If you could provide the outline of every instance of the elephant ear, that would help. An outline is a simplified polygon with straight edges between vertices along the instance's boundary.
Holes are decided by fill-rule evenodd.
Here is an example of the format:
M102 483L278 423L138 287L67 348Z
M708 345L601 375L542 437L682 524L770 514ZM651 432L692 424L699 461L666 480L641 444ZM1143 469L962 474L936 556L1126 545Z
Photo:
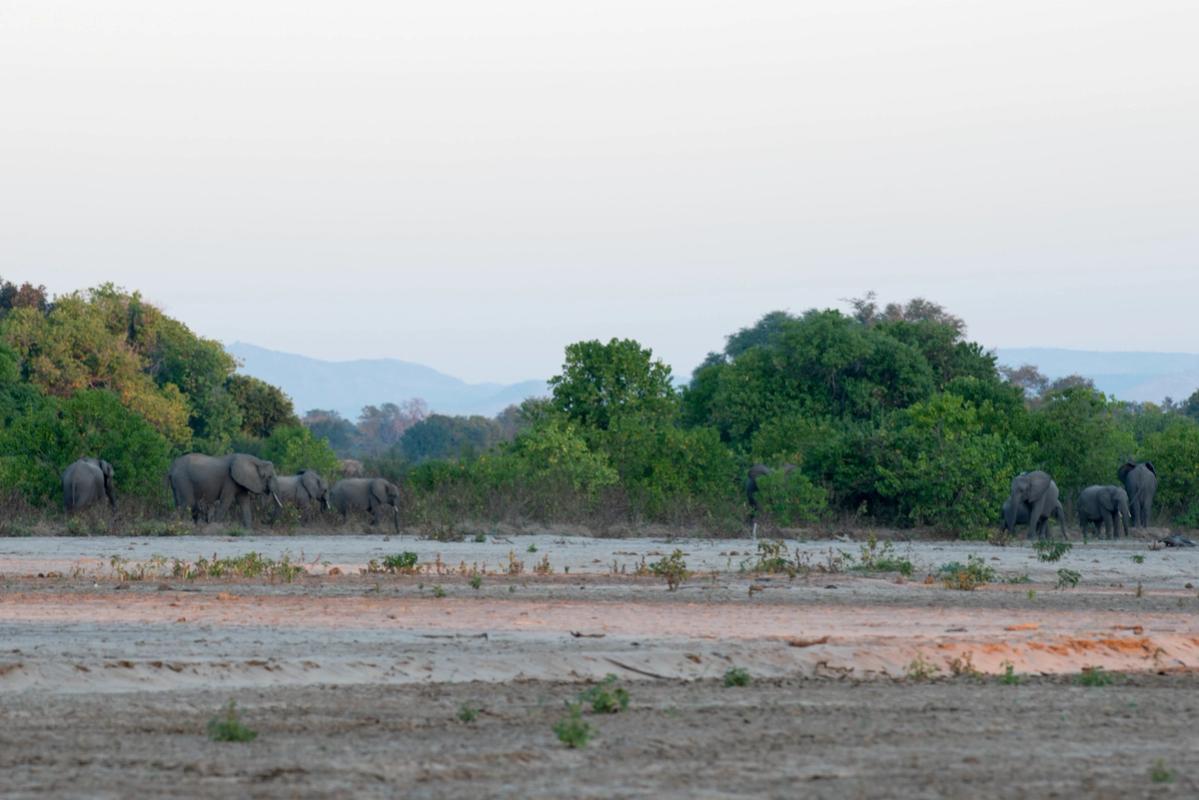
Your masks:
M319 475L313 471L309 470L304 470L301 474L300 484L312 500L318 497L322 494L322 485L323 481Z
M1144 462L1144 466L1156 477L1156 471L1154 466L1151 461Z
M1120 466L1118 470L1118 476L1121 481L1125 480L1128 474L1135 466L1130 462L1126 462Z
M383 505L387 504L387 482L382 480L373 480L370 486L371 505L372 509L376 505Z
M259 468L259 461L255 457L244 455L238 455L233 458L230 470L230 474L234 481L244 488L256 494L262 494L266 492L267 486Z

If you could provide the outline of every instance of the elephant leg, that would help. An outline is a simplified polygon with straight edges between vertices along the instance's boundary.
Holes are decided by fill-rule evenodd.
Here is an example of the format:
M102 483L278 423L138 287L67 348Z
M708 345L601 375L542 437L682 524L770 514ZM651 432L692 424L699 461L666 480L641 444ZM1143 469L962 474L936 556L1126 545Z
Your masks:
M248 530L252 528L251 501L251 496L247 493L239 495L236 502L240 509L241 515L242 527Z

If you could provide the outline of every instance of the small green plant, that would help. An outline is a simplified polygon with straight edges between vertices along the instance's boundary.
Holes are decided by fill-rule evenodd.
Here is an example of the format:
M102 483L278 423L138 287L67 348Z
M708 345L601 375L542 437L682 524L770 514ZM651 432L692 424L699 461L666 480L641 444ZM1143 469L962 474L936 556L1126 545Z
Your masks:
M401 553L385 556L382 560L382 565L384 570L393 574L405 572L411 572L417 565L418 557L415 552L405 551Z
M1004 578L1005 583L1014 585L1031 583L1031 579L1027 573L1024 573L1016 575L1010 575Z
M946 587L952 589L964 591L972 591L980 586L993 582L997 579L997 572L980 557L969 555L965 566L959 562L952 562L942 565L937 571Z
M669 592L676 590L690 575L681 550L675 549L670 556L664 557L658 561L650 564L648 568L651 573L666 580Z
M1157 759L1150 771L1150 777L1152 782L1156 784L1168 784L1174 782L1174 774L1166 765L1164 759Z
M580 703L567 704L568 712L567 716L558 721L553 727L553 731L559 740L569 748L574 749L584 748L594 735L593 729L582 717Z
M462 722L468 724L473 723L478 717L480 710L468 703L463 703L458 709L457 718Z
M940 668L934 664L924 659L922 655L918 654L908 665L906 669L907 676L909 680L922 681L932 680L940 672Z
M1145 559L1144 555L1136 554L1130 557L1134 563L1139 565L1144 563Z
M432 591L434 597L440 599L445 597L446 593L443 587L439 584L433 586Z
M1057 562L1069 552L1072 548L1072 543L1065 541L1061 541L1049 539L1041 539L1035 542L1033 546L1039 560L1046 563Z
M1029 601L1035 601L1037 594L1036 590L1032 589L1027 590L1027 597Z
M223 712L209 721L207 727L208 736L211 740L219 742L249 742L257 738L257 732L249 728L241 722L234 701L230 700Z
M476 574L472 576L469 580L469 584L473 589L478 590L481 588L482 582L482 577Z
M1015 673L1014 666L1010 661L1005 661L1001 663L1004 668L1004 673L1000 676L1000 680L1004 685L1015 686L1020 684L1021 680L1020 676Z
M1063 568L1057 570L1057 589L1076 588L1081 579L1081 574L1073 570Z
M1086 687L1103 687L1111 685L1114 681L1112 674L1105 672L1101 666L1093 666L1091 667L1083 667L1077 679L1078 685Z
M476 543L486 543L486 535L482 533L476 533L472 540Z
M978 678L982 675L972 662L972 651L966 651L960 656L955 656L949 663L951 674L956 677L963 677Z
M893 543L889 541L883 542L880 546L876 536L872 533L865 544L861 545L857 565L851 568L855 571L871 573L897 572L905 577L910 577L915 569L909 559L898 557L894 552Z
M797 560L792 558L787 546L783 541L767 540L757 542L757 561L752 563L749 558L741 563L741 570L758 573L783 574L794 577L799 573L801 568Z
M610 714L619 712L627 709L630 699L629 693L624 688L617 685L617 676L613 674L608 674L599 685L594 686L581 693L578 698L580 703L590 704L593 712Z
M723 683L725 687L746 687L753 681L749 672L744 668L734 667L725 672L723 679Z
M530 543L527 548L527 553L535 553L539 551L535 543Z

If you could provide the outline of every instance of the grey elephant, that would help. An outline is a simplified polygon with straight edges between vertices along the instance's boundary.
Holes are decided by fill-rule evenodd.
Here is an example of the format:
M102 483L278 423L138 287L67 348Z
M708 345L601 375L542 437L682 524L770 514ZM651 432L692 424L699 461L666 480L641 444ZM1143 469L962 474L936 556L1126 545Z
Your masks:
M1064 513L1061 509L1059 489L1052 478L1044 471L1037 470L1017 475L1011 482L1011 492L1004 509L1004 530L1015 532L1020 517L1027 513L1028 538L1032 538L1035 533L1039 539L1049 536L1048 520L1052 517L1056 517L1061 525L1063 538L1068 539Z
M243 526L249 528L252 524L251 506L253 496L271 496L277 505L281 506L278 494L278 482L273 463L250 455L238 454L216 457L199 454L189 454L176 459L170 468L168 479L177 509L188 508L191 512L193 521L198 523L202 517L209 519L208 511L212 510L214 519L220 520L226 511L236 504L240 508Z
M373 525L378 525L382 518L382 511L389 509L394 521L394 530L398 534L400 529L398 504L399 491L395 484L380 478L351 478L338 481L331 490L331 501L334 508L341 513L344 523L352 512L369 512Z
M1094 525L1097 537L1119 538L1121 525L1126 538L1129 534L1129 522L1131 518L1128 495L1123 487L1116 485L1094 485L1084 489L1079 496L1077 505L1078 519L1084 540L1090 527Z
M305 513L314 508L319 511L329 510L331 506L329 498L330 486L316 470L302 470L299 474L288 476L278 476L277 481L277 493L280 503L294 505Z
M1155 494L1158 482L1154 465L1150 462L1135 463L1131 461L1127 461L1119 467L1117 474L1127 493L1134 527L1146 528L1150 525L1153 498Z
M1038 537L1044 537L1048 535L1048 522L1049 518L1056 518L1060 525L1065 529L1065 511L1060 501L1055 503L1049 517L1041 520L1037 530ZM1021 505L1017 510L1013 530L1020 525L1027 525L1029 521L1029 510ZM1006 521L1011 503L1010 498L1001 505L1001 522ZM1005 522L1004 531L1009 530Z
M105 460L85 457L78 460L69 465L62 475L64 507L67 512L79 511L106 498L114 512L116 508L116 496L114 482L114 470L111 464Z

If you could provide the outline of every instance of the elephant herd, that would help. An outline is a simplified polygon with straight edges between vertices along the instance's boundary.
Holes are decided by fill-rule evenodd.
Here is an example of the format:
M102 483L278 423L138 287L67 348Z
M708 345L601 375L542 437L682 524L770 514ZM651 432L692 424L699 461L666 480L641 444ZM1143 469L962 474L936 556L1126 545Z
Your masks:
M1080 492L1076 504L1078 520L1084 541L1093 528L1097 536L1113 538L1129 535L1129 526L1147 528L1151 517L1152 503L1157 485L1157 475L1153 463L1127 461L1116 470L1120 484L1089 486ZM1002 506L1003 527L1005 531L1015 531L1019 525L1028 525L1028 538L1049 536L1049 521L1055 518L1061 527L1063 538L1068 538L1065 518L1058 487L1049 474L1040 470L1018 474L1012 481L1010 497Z
M335 510L346 520L351 513L369 513L373 525L379 525L389 515L395 531L399 532L399 491L395 484L381 478L354 477L340 480L331 487L315 470L304 470L295 475L281 476L276 474L273 463L248 454L234 454L216 457L199 454L191 454L175 459L166 477L177 510L189 510L194 523L220 520L233 507L239 509L243 526L250 527L252 523L252 507L257 500L270 499L276 514L286 506L296 507L303 512ZM69 465L62 475L64 506L68 512L79 511L105 499L116 510L115 476L112 464L99 459L83 458Z

